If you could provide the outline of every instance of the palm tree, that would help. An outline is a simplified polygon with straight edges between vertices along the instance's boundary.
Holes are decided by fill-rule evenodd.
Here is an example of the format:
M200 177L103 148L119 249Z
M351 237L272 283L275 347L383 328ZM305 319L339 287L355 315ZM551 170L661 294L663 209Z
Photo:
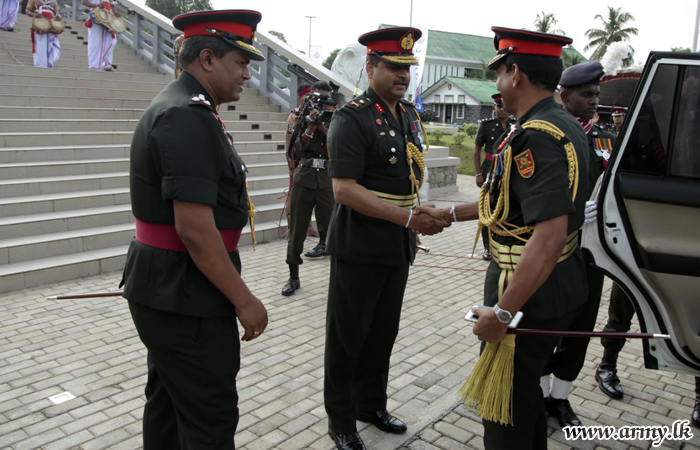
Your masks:
M625 27L628 22L635 20L633 16L629 13L621 11L621 8L616 8L608 6L608 15L607 20L600 15L596 15L594 19L600 19L603 23L602 29L590 29L585 32L585 36L590 40L584 51L592 48L596 48L591 56L591 60L600 60L606 52L611 43L621 41L629 41L631 35L638 36L638 29L633 27Z
M546 33L565 35L564 31L557 29L552 29L558 22L553 13L552 14L548 14L543 11L537 15L536 19L534 22L535 27L535 31Z

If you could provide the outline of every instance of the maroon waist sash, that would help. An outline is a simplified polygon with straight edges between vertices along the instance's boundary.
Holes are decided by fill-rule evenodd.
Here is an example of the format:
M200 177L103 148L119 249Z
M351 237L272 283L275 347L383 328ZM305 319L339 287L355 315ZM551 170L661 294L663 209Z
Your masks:
M178 235L174 225L148 223L135 218L136 229L135 234L136 240L141 243L156 248L181 252L188 252L187 248ZM242 229L218 229L225 246L228 253L237 251Z

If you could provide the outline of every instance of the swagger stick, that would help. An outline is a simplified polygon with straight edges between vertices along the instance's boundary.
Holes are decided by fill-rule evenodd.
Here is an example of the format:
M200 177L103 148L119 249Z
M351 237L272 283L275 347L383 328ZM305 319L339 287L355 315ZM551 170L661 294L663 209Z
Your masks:
M671 339L670 334L642 333L631 333L613 332L593 331L589 332L581 331L565 331L551 330L529 329L522 329L516 328L514 329L509 329L505 332L508 334L523 335L546 336L569 337L578 337L587 338L600 337L626 339L628 338L637 339Z
M112 292L90 293L69 295L51 296L47 297L47 300L58 300L79 299L90 298L113 297L123 296L123 291L116 291Z

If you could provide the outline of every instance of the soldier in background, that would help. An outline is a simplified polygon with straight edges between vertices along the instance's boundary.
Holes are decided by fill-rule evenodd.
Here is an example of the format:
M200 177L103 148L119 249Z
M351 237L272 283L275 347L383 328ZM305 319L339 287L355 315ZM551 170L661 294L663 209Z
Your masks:
M476 185L481 188L491 168L494 150L493 145L503 133L509 129L511 124L516 122L503 107L502 95L499 93L491 95L494 101L493 109L494 117L480 121L473 152L474 164L476 176ZM483 259L487 261L491 260L488 237L488 228L482 228L482 239L484 248ZM484 149L484 160L482 165L481 158L481 150Z

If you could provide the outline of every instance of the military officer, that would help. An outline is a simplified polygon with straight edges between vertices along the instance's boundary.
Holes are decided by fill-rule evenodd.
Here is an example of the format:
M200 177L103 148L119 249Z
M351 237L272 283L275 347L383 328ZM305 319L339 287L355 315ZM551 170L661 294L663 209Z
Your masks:
M244 328L243 341L255 339L264 332L268 321L266 309L240 277L241 263L237 248L242 229L248 220L250 203L246 192L245 165L237 153L216 108L220 104L239 100L245 81L250 79L250 60L264 61L262 53L253 47L253 35L262 15L254 11L230 10L185 13L174 18L173 25L185 34L179 59L183 72L156 97L140 119L132 140L130 178L132 210L136 220L136 235L129 247L124 275L126 297L138 333L148 352L148 375L143 423L144 449L235 449L234 436L238 421L237 393L235 381L240 364L240 344L236 317Z
M613 130L616 135L620 132L626 116L626 112L623 108L619 107L613 107L611 112L613 124Z
M293 147L294 159L299 161L294 173L293 186L290 196L291 213L290 218L290 237L288 243L286 261L289 267L290 277L281 292L285 296L293 295L296 290L300 288L299 267L303 262L301 255L312 213L315 208L321 243L311 252L307 252L307 257L319 257L325 255L325 240L334 200L331 179L328 174L327 137L327 123L323 119L323 112L310 104L302 105L301 114L297 117L296 127L300 127L296 134L300 144ZM331 87L328 83L320 81L312 87L314 94L318 94L324 103L318 103L317 108L325 108L330 101ZM304 116L305 108L309 112L308 119ZM315 121L309 124L309 120Z
M590 61L566 68L560 79L560 94L564 110L572 114L581 125L587 137L589 150L588 188L585 194L586 200L590 198L597 180L604 171L615 141L616 136L593 124L596 113L600 91L599 81L604 74L603 66L597 61ZM561 339L546 368L540 384L544 395L547 410L550 415L557 418L561 426L580 426L581 422L574 412L568 399L572 386L584 364L589 339L565 337ZM586 261L586 274L588 290L588 299L571 325L571 330L584 331L592 331L595 327L602 291L604 279L603 273L593 266L591 261Z
M516 126L497 143L493 166L484 183L480 202L439 210L439 217L446 219L454 214L456 220L478 220L489 228L493 258L486 273L484 303L494 310L476 310L479 316L473 331L480 340L495 343L501 341L512 318L519 310L524 314L519 327L541 329L567 330L587 295L583 258L578 243L578 231L584 220L588 145L582 127L574 118L555 103L553 96L562 73L561 50L573 40L564 36L492 26L497 54L488 67L498 72L496 87L502 95L505 109L519 119ZM547 447L547 427L545 407L539 383L545 365L557 342L557 337L519 336L515 340L514 371L512 401L512 426L484 419L484 444L486 449L543 449Z
M329 433L338 449L366 449L356 427L356 419L373 424L383 431L391 433L405 433L407 425L387 411L387 388L390 356L398 331L401 308L410 264L414 259L416 236L412 230L434 235L449 223L414 211L425 168L421 151L425 138L422 125L413 105L403 99L410 82L410 66L418 63L412 52L414 42L422 36L419 29L404 27L372 31L359 37L360 44L367 46L366 72L370 81L370 88L334 114L329 131L330 172L336 201L327 238L327 251L331 256L326 338L324 396L325 406L329 419Z
M473 152L474 164L476 176L476 183L478 187L482 186L485 179L491 168L491 163L493 159L494 143L515 121L503 107L502 95L499 93L491 95L494 101L493 110L494 117L480 121ZM489 261L491 258L488 241L488 228L482 229L482 239L484 247L483 259ZM481 150L484 149L484 161L482 165L481 161Z

